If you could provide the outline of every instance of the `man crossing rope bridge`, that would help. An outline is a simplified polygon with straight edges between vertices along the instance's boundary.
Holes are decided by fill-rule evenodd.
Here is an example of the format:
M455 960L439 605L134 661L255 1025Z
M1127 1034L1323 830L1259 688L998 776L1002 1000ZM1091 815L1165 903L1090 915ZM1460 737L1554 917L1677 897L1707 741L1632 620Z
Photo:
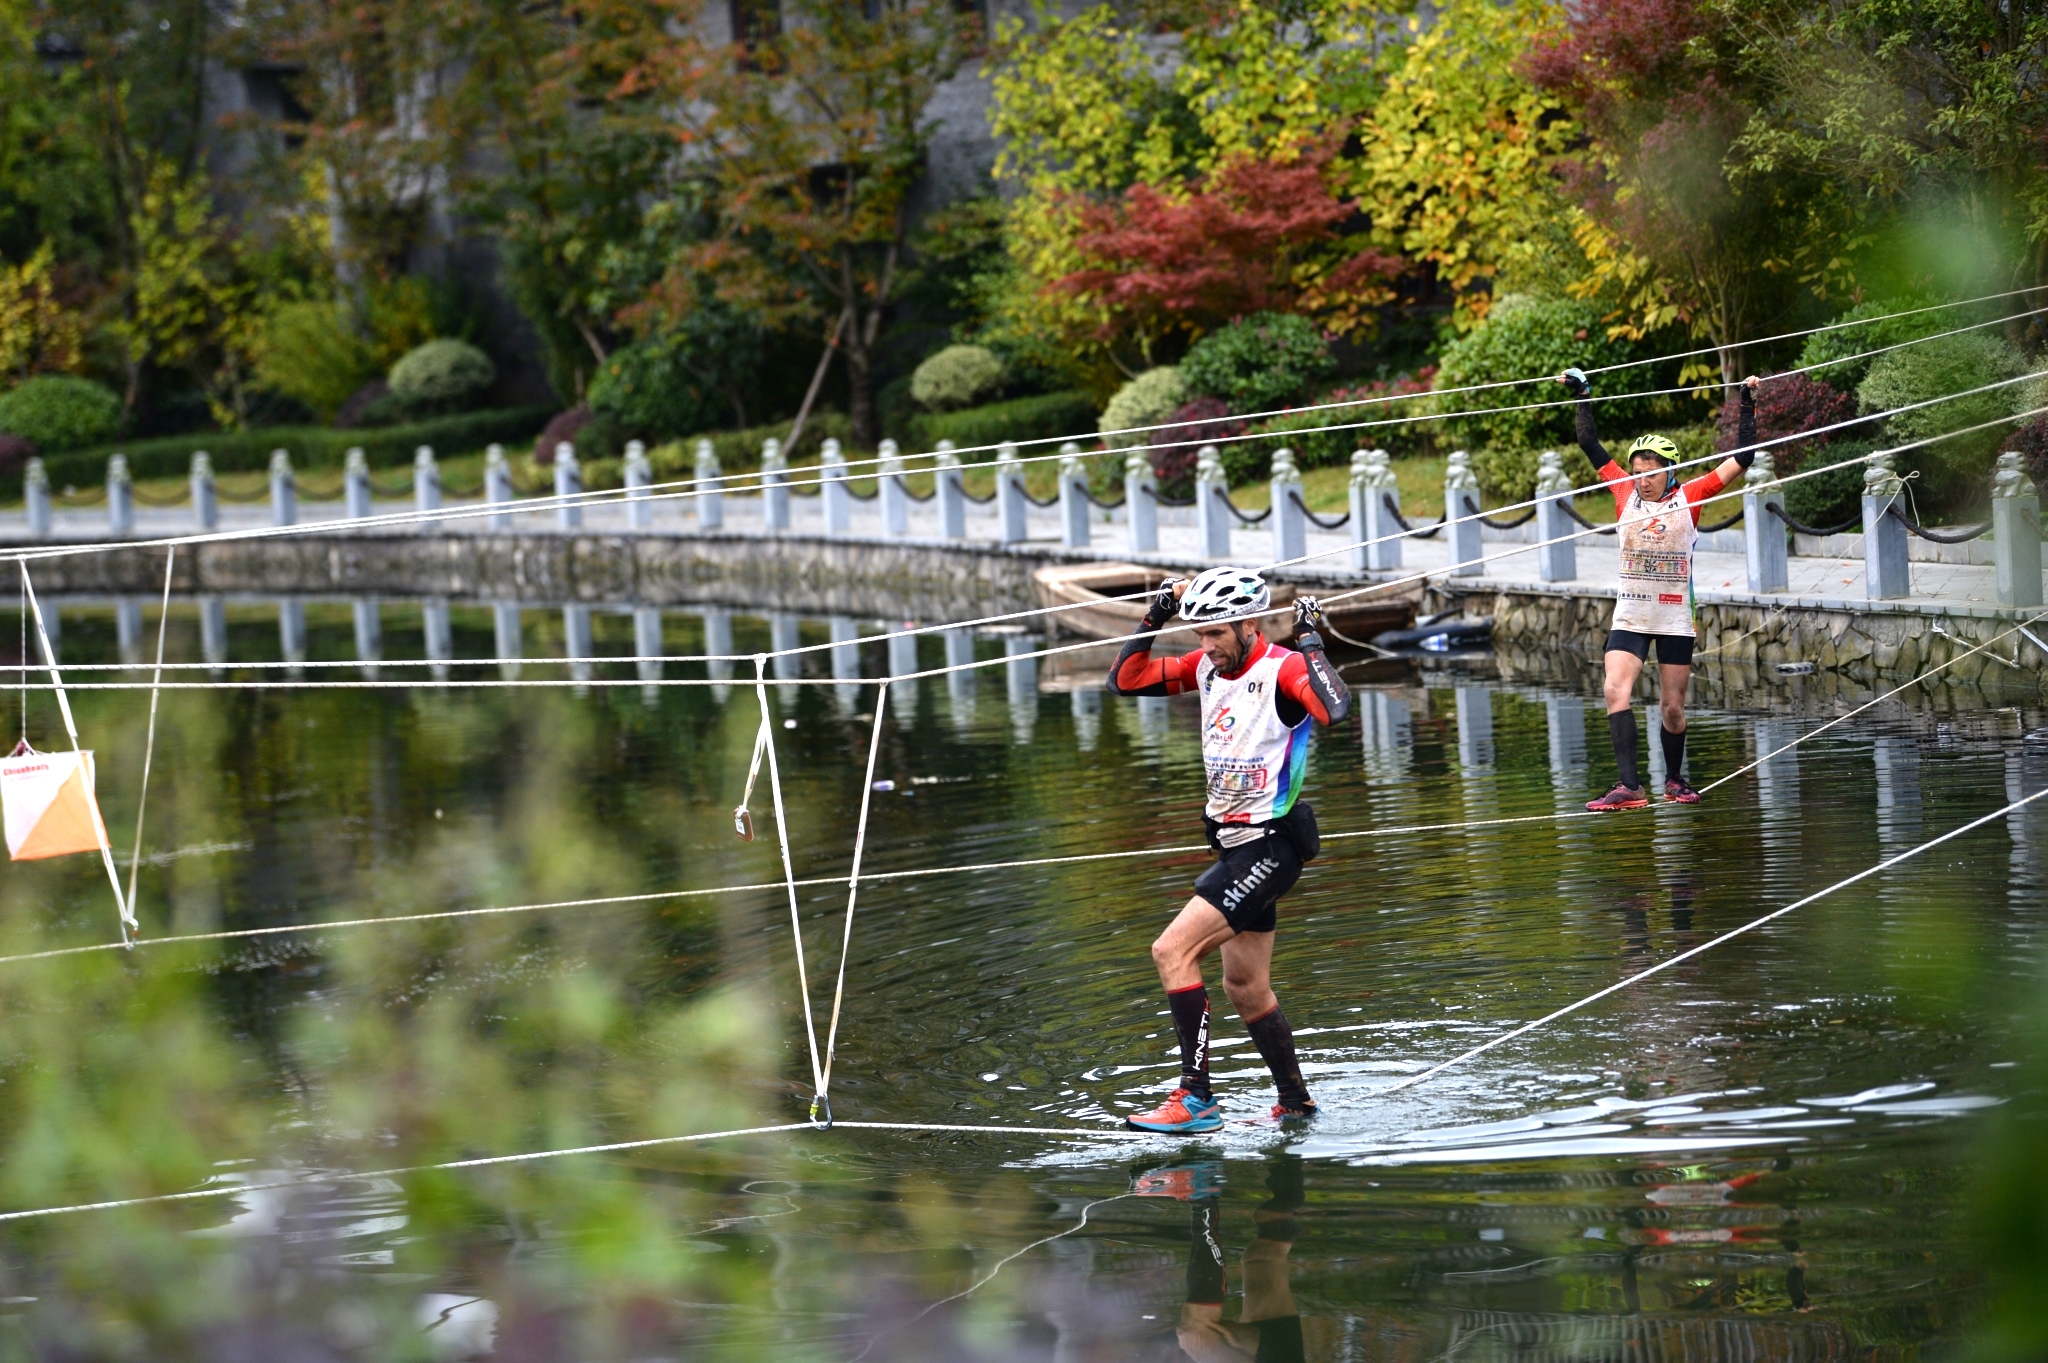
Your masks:
M1267 642L1254 620L1271 606L1271 590L1255 571L1225 566L1161 586L1137 634L1125 645L1108 679L1108 690L1124 696L1164 696L1200 691L1207 794L1203 825L1218 862L1195 880L1195 893L1151 948L1169 1004L1183 1060L1180 1086L1159 1109L1127 1119L1134 1130L1193 1135L1222 1127L1221 1105L1212 1092L1209 1070L1209 1001L1201 964L1211 952L1221 949L1226 992L1274 1076L1279 1098L1275 1118L1305 1118L1316 1111L1301 1075L1290 1026L1272 989L1270 975L1278 903L1320 849L1312 808L1299 800L1311 722L1333 725L1349 715L1351 694L1325 656L1320 607L1312 596L1296 600L1296 650ZM1177 657L1152 659L1152 636L1176 613L1195 625L1199 649Z
M1617 601L1604 652L1604 695L1618 768L1618 783L1606 794L1588 803L1588 810L1609 811L1645 807L1649 802L1638 769L1639 732L1632 704L1634 688L1653 642L1659 663L1660 738L1665 759L1665 799L1677 803L1698 803L1701 794L1683 777L1686 722L1684 712L1695 639L1692 561L1702 503L1731 484L1753 463L1756 429L1753 395L1759 381L1754 375L1741 384L1737 452L1703 475L1680 485L1674 471L1679 451L1667 437L1654 434L1638 437L1629 448L1627 470L1614 461L1598 437L1586 373L1573 367L1559 377L1576 402L1576 432L1579 445L1615 497L1621 562Z

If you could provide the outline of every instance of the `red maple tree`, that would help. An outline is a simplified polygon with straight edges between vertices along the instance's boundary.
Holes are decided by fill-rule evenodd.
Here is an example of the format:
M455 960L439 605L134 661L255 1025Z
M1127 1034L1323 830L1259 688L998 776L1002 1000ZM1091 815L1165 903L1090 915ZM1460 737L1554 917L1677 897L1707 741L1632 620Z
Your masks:
M1085 203L1075 244L1087 265L1053 282L1052 289L1099 304L1108 314L1099 332L1104 340L1136 338L1145 346L1177 331L1193 335L1256 312L1301 312L1338 334L1357 330L1392 295L1391 282L1407 268L1404 260L1358 244L1343 228L1358 218L1357 204L1333 196L1325 177L1337 144L1327 142L1286 163L1241 156L1175 193L1139 182L1113 203Z

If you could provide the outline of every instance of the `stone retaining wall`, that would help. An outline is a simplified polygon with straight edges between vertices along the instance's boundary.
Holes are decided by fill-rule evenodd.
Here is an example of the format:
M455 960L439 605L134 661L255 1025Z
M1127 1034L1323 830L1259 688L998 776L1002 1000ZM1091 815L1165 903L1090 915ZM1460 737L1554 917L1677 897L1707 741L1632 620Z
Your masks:
M2013 630L2014 620L1930 613L1878 613L1701 602L1697 608L1698 666L1707 667L1723 661L1753 668L1808 661L1824 672L1838 672L1856 681L1905 680L1953 660L1973 646L2003 636L1992 648L1954 662L1941 674L1950 683L1997 682L2003 690L2016 686L2031 694L2040 691L2048 653ZM1614 597L1512 592L1460 593L1433 586L1422 608L1431 612L1453 610L1469 618L1492 615L1497 645L1527 649L1563 650L1593 659L1600 655L1613 613Z

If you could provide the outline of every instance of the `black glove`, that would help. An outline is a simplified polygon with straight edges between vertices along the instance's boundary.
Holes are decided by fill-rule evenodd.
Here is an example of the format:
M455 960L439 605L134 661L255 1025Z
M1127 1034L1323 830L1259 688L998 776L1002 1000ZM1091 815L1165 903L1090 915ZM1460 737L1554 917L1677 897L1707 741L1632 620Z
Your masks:
M1577 367L1572 367L1565 370L1560 377L1560 382L1564 384L1570 396L1575 399L1583 399L1590 394L1590 381L1585 373Z
M1155 630L1167 623L1178 611L1179 601L1174 589L1186 579L1170 578L1163 583L1149 604L1144 623L1145 628Z
M1303 649L1324 647L1319 633L1329 629L1329 622L1317 598L1305 595L1297 597L1294 604L1295 629L1297 646Z

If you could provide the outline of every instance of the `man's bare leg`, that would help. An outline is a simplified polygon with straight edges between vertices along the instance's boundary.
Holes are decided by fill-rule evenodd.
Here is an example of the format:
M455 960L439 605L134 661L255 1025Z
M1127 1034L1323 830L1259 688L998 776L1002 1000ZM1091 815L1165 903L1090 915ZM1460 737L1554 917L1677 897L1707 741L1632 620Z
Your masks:
M1683 803L1697 802L1698 797L1683 775L1686 741L1686 724L1685 707L1691 670L1689 665L1659 664L1660 737L1668 782L1676 781L1676 785L1666 784L1667 797Z

